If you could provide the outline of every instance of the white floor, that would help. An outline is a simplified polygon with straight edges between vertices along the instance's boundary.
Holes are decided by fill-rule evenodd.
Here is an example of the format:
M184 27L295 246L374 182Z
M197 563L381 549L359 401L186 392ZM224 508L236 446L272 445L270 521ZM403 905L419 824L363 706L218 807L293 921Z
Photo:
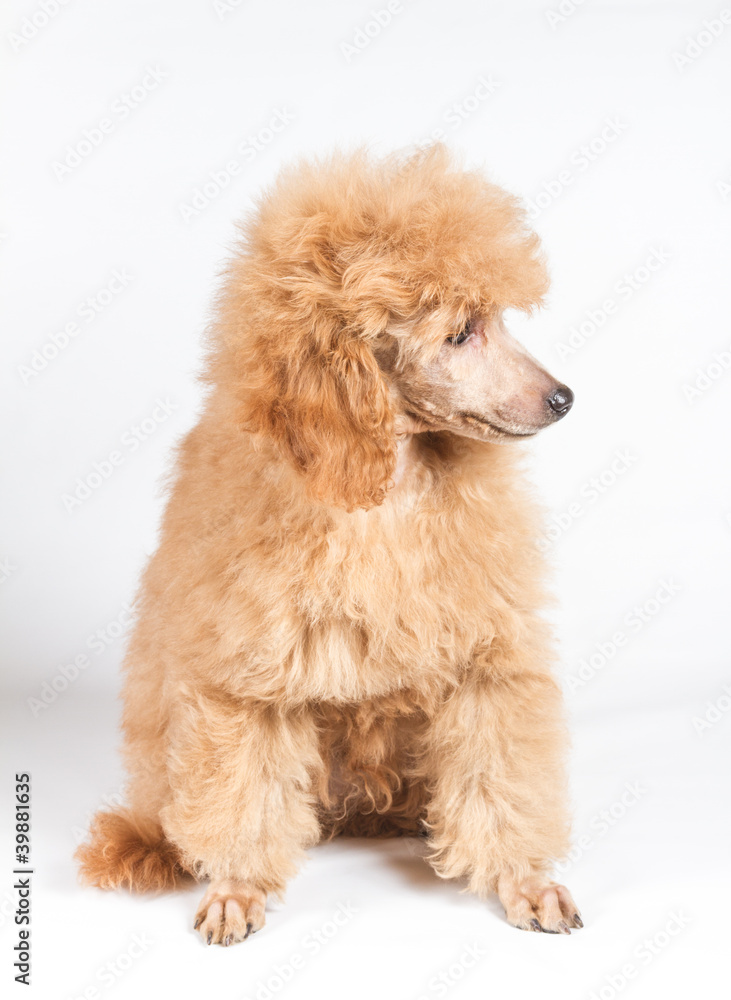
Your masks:
M152 899L79 888L71 858L91 810L118 794L122 778L115 750L118 706L107 691L95 690L79 679L72 696L67 692L34 720L20 696L2 729L15 748L12 765L33 774L33 997L58 1000L199 995L267 1000L271 997L473 997L610 998L626 991L631 997L718 996L728 947L727 902L731 864L719 871L719 857L729 857L728 806L713 790L721 788L731 732L731 719L723 717L700 737L691 724L692 711L682 701L654 711L587 714L577 723L572 769L575 801L577 856L562 876L579 902L586 926L568 938L519 932L506 924L497 901L484 903L459 892L459 885L438 880L421 858L419 841L341 841L313 850L308 864L291 885L285 904L271 904L265 928L248 941L228 949L205 946L191 927L200 888ZM7 891L1 901L5 962L15 940Z

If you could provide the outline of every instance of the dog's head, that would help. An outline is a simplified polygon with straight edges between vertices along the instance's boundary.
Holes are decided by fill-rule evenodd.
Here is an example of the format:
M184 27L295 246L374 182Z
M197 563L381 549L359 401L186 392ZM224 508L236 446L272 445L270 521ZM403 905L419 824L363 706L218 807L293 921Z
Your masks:
M443 146L437 146L409 157L373 161L364 153L296 166L282 174L246 227L240 252L232 263L221 301L209 378L234 394L247 430L270 436L307 480L312 497L350 509L373 507L383 500L395 469L397 432L445 431L485 441L504 441L527 437L562 417L573 404L572 391L552 378L507 332L502 317L507 307L529 311L541 301L549 284L537 236L527 228L519 201L478 174L454 169Z

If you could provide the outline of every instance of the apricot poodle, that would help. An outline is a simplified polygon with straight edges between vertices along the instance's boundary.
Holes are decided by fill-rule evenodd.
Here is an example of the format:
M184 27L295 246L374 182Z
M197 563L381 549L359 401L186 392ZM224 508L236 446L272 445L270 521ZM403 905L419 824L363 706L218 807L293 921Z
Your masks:
M238 942L263 925L267 893L281 893L312 844L336 834L424 834L433 869L481 895L496 891L512 925L565 934L582 923L568 890L550 880L551 864L567 852L566 731L548 627L539 613L545 598L536 512L521 472L519 442L564 416L574 400L505 330L504 309L529 310L541 301L549 283L537 236L528 229L518 200L479 175L456 167L443 146L416 153L377 160L364 153L299 164L282 174L247 222L218 300L205 377L211 387L202 419L182 444L158 550L144 575L126 667L123 722L129 808L98 814L78 855L84 880L104 888L161 889L190 877L211 880L194 922L208 944Z

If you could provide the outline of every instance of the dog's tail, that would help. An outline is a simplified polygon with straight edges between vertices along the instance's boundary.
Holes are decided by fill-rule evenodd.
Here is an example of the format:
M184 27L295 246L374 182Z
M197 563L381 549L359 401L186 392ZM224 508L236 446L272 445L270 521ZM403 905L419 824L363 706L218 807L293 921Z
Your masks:
M114 812L99 811L91 822L89 839L76 850L75 857L80 866L80 877L84 883L106 889L127 888L137 892L170 890L193 878L194 874L183 863L178 848L166 839L160 824L155 820L138 817L127 809Z

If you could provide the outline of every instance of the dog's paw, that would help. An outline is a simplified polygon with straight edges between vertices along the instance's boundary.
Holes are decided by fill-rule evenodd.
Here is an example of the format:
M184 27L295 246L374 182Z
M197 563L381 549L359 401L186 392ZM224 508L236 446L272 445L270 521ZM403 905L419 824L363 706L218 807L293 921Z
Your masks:
M565 887L540 876L533 876L519 883L509 876L504 876L499 879L497 890L499 898L505 910L508 922L517 928L541 932L570 934L570 929L583 927L583 923L577 908L569 892Z
M203 898L197 911L194 926L208 945L219 944L226 946L244 940L252 933L262 928L265 922L266 893L244 882L226 881L212 884Z

